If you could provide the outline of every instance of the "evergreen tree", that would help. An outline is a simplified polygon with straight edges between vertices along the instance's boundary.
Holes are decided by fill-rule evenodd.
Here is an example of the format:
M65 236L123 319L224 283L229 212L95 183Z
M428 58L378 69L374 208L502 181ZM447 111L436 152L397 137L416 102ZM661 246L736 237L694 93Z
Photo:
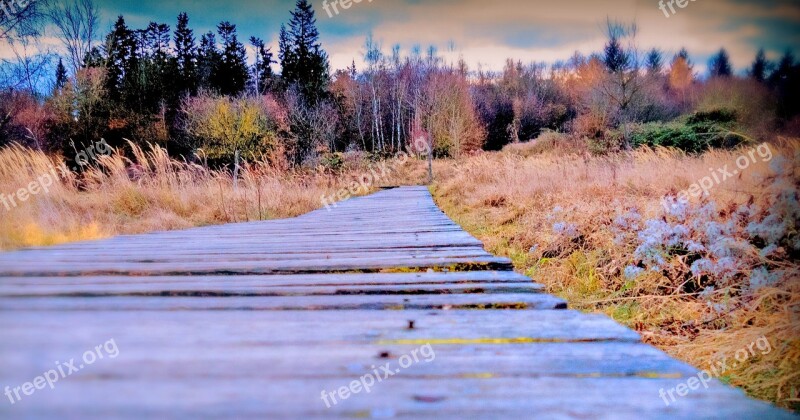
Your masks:
M681 48L681 49L676 55L673 60L674 61L677 59L682 59L690 68L693 67L693 63L690 61L688 52L685 48Z
M646 57L646 66L648 74L652 75L661 73L663 69L663 57L661 51L653 47L648 53Z
M217 74L220 64L221 56L216 45L216 37L214 33L210 32L202 36L200 46L197 52L197 73L198 87L213 91L218 91L219 89L214 80Z
M244 91L249 78L248 68L246 58L246 51L244 45L238 41L236 31L236 26L226 21L218 24L218 32L220 36L222 44L222 52L220 64L215 78L217 86L221 94L226 95L238 95Z
M98 47L94 47L85 55L83 62L83 66L89 68L97 68L104 67L105 59L101 51Z
M604 48L604 56L603 61L609 71L615 73L624 71L629 67L631 59L628 53L623 48L619 39L625 35L625 28L618 24L609 21L607 31L608 41Z
M197 65L197 55L196 41L194 37L193 32L188 26L189 19L187 13L181 13L178 17L178 21L176 29L174 33L175 55L178 75L177 84L177 90L182 94L188 94L193 95L196 93L198 84Z
M789 121L800 113L800 64L796 63L794 56L788 49L779 61L777 66L769 78L770 85L774 88L777 93L778 99L778 115L786 121Z
M750 76L755 80L759 82L763 82L766 78L767 67L770 65L766 58L763 48L758 51L758 52L749 72Z
M282 23L279 34L279 50L278 54L282 70L281 76L284 90L290 82L287 82L287 77L296 73L296 64L297 60L294 54L294 52L290 45L289 35L284 24Z
M66 85L67 81L67 71L65 67L61 58L60 57L56 68L55 81L55 90L59 90L63 89Z
M769 80L772 85L778 87L788 79L791 77L792 69L795 67L794 56L788 49L778 62L778 64L774 72L770 75Z
M253 76L252 79L254 91L258 94L264 94L270 88L273 74L270 65L274 62L272 53L270 48L267 48L263 40L256 37L251 37L250 40L251 45L256 49L256 54L255 63L253 67Z
M105 87L110 99L118 101L122 100L124 95L130 91L136 80L135 74L138 68L137 42L133 31L128 28L125 22L124 17L120 15L115 23L111 32L106 38L105 53L105 62L107 73Z
M290 21L288 33L282 25L279 41L283 80L289 86L296 85L306 101L310 104L316 104L325 97L329 80L329 66L327 54L322 50L314 12L312 7L307 0L298 0Z
M715 55L710 59L709 64L709 73L712 78L717 77L728 77L732 75L732 68L729 59L729 57L725 49L723 48Z
M146 29L141 32L143 44L140 48L142 56L140 75L141 100L144 108L152 113L157 112L165 100L172 106L177 105L177 87L174 80L177 76L177 66L175 58L170 53L170 29L169 25L151 22Z

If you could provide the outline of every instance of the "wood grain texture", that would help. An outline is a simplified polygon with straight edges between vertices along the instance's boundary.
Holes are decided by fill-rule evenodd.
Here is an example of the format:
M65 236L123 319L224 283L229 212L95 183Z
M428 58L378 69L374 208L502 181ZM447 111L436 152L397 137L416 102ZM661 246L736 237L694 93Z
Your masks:
M641 342L638 334L602 315L566 311L566 302L545 293L543 286L513 271L509 259L496 257L439 210L426 189L408 186L352 199L291 219L223 225L29 249L0 255L0 386L19 387L66 361L75 359L80 371L17 402L0 402L0 418L437 418L720 418L741 417L792 418L788 414L713 380L666 405L660 394L696 378L697 370ZM385 365L393 374L377 382L368 392L357 393L328 407L320 393L334 393ZM84 354L112 341L118 352L84 366ZM417 361L399 369L401 362L416 353Z

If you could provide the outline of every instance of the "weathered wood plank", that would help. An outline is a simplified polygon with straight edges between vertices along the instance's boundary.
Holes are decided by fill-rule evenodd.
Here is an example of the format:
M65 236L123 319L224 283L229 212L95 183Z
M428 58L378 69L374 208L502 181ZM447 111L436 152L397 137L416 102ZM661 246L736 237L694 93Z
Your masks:
M40 312L29 309L14 311L0 311L0 334L8 340L0 340L0 350L15 351L24 343L31 348L50 343L83 343L87 340L106 340L116 337L124 342L123 338L150 337L156 343L163 341L192 343L199 347L210 341L220 344L247 341L262 344L300 344L309 345L330 342L367 344L380 342L387 345L403 340L438 343L442 340L453 340L453 345L464 342L482 342L488 340L525 341L592 341L606 340L638 342L640 335L603 315L585 314L571 310L547 311L427 310L389 311L330 310L310 311L203 311L135 312L112 309L107 311ZM414 329L409 329L408 320L415 320Z
M224 285L250 287L262 286L267 287L317 286L334 285L348 286L369 285L459 284L476 283L512 283L529 282L539 288L528 277L512 271L500 271L438 272L430 271L428 272L400 273L332 273L293 275L253 275L231 276L203 276L200 281L197 277L187 276L158 276L138 277L116 276L80 277L0 277L0 288L7 286L30 286L34 288L41 285L69 285L164 284Z
M153 283L135 284L70 285L50 286L38 286L24 285L10 286L0 285L0 297L39 297L50 296L71 297L152 296L230 297L235 296L249 297L260 296L318 296L341 295L372 295L381 294L385 295L460 294L507 294L538 293L543 288L530 282L520 283L507 283L433 284L389 285L325 286L285 286L281 287L260 285L242 286L233 286L224 283L210 284L205 282L201 284L184 282L176 284Z
M267 296L245 297L238 296L224 297L211 296L207 297L148 297L130 296L110 297L31 297L19 298L0 297L0 311L37 310L47 311L86 310L155 311L190 310L225 310L248 311L271 310L316 310L339 309L390 310L423 309L494 309L541 310L566 309L566 302L551 295L531 293L512 294L388 295L342 295L320 296Z

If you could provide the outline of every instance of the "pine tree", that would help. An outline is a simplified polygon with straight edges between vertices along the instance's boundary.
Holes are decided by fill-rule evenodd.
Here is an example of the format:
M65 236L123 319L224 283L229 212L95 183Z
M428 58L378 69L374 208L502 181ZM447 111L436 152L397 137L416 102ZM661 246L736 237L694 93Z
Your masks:
M238 41L236 31L236 26L226 21L218 24L218 32L221 38L222 46L222 52L220 65L216 74L215 80L221 94L226 95L238 95L244 91L249 78L248 68L246 60L246 51L244 45Z
M284 24L282 23L279 34L279 50L278 54L281 66L281 76L284 90L288 87L287 77L296 74L297 59L296 58L293 50L290 45L289 35Z
M663 67L663 58L661 51L653 47L648 53L646 57L646 66L648 74L654 75L662 73Z
M250 40L251 45L256 49L256 54L255 63L253 67L253 75L252 79L254 91L258 94L264 94L270 88L273 74L270 65L274 62L272 53L270 48L267 48L263 40L256 37L251 37Z
M795 66L794 57L791 51L787 50L778 62L777 66L770 76L769 78L771 85L778 87L791 77L792 70Z
M197 71L198 87L204 89L218 92L219 88L214 81L220 65L221 56L216 45L216 37L213 32L209 32L201 37L200 47L197 52Z
M56 68L55 81L55 90L59 90L63 89L66 85L68 76L67 71L65 67L61 58L60 57Z
M126 93L131 90L132 86L135 82L135 77L138 67L137 43L133 32L127 26L125 22L124 17L120 15L115 23L111 32L106 38L105 53L105 61L107 73L105 87L110 98L117 101L122 100Z
M328 57L321 47L314 11L312 7L307 0L298 0L290 21L288 33L282 25L279 42L283 81L288 86L296 85L306 101L310 104L316 104L326 96L327 87L330 79Z
M729 57L725 49L723 47L717 54L713 56L709 62L709 73L712 78L717 77L727 77L731 76L732 72L732 68L729 59Z
M626 32L624 27L616 23L609 21L607 31L608 41L604 48L604 56L603 61L609 71L613 73L622 72L628 69L631 60L629 54L623 48L620 42L620 38L624 36Z
M758 52L749 72L749 75L755 80L759 82L764 82L766 78L767 67L770 65L766 58L763 48L758 50Z
M620 44L618 39L616 37L610 39L604 49L604 63L610 72L616 73L623 70L628 62L627 57Z
M681 59L691 68L693 67L693 63L690 61L688 52L685 48L681 48L681 49L676 55L673 60L673 62L677 59Z
M197 75L197 50L193 31L188 27L189 19L187 13L181 13L178 17L178 21L176 29L174 33L174 45L178 76L177 84L178 91L182 94L188 94L192 95L196 94L198 84Z
M177 66L175 58L170 53L170 27L162 23L150 22L147 28L142 31L139 49L142 55L140 64L139 79L141 94L141 103L144 110L153 113L157 112L165 100L170 104L176 104L178 96L177 87L174 81L177 76Z

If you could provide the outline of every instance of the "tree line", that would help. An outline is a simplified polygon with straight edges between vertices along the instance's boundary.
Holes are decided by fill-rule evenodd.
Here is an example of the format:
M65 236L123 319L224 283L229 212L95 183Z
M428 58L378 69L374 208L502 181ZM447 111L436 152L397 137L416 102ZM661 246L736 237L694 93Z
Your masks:
M497 150L509 143L531 140L548 131L558 131L597 145L604 150L633 147L636 124L673 121L686 114L725 115L756 130L800 131L798 96L800 66L789 51L773 64L761 49L745 77L735 75L726 51L722 48L709 62L707 78L699 77L685 48L670 58L657 48L642 52L636 44L637 26L608 21L604 50L587 56L577 53L567 60L550 65L509 60L501 72L471 71L462 60L448 62L432 47L403 54L397 45L386 52L370 35L364 44L364 66L331 71L328 57L321 44L314 11L308 0L298 0L287 24L281 26L278 37L279 50L275 54L260 37L242 40L235 24L222 20L213 31L196 35L186 12L178 15L175 26L153 22L143 28L131 28L120 15L107 35L97 37L98 10L91 0L73 0L56 5L38 1L18 23L0 22L0 36L14 48L17 58L2 64L0 103L0 145L14 142L67 155L101 138L118 147L128 142L161 144L176 154L217 164L228 164L237 157L268 160L281 165L315 164L326 154L359 150L380 156L397 153L421 137L431 141L435 155L455 157L478 150ZM28 54L40 33L37 28L47 24L54 26L64 47L58 56L44 53ZM281 72L273 72L273 64L279 64Z

